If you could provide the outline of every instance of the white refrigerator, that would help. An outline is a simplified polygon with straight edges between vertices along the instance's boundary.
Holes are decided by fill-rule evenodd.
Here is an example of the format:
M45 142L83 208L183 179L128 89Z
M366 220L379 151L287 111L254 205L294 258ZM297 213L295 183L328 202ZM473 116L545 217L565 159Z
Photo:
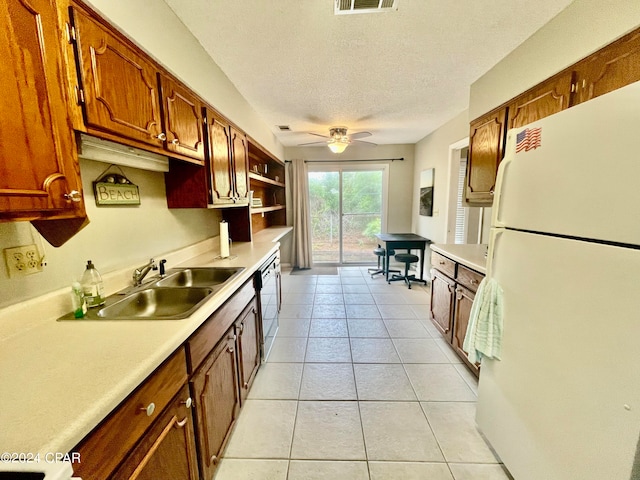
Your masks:
M504 307L501 360L482 359L476 420L480 429L516 480L630 480L640 431L640 81L508 133L505 158L499 167L486 272L502 286Z

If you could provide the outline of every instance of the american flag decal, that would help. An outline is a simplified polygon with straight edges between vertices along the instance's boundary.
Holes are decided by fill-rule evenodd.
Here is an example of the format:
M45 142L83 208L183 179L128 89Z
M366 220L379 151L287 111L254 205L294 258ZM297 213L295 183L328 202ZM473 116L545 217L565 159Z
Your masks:
M528 128L517 134L516 141L516 153L523 151L528 151L537 148L541 146L541 128Z

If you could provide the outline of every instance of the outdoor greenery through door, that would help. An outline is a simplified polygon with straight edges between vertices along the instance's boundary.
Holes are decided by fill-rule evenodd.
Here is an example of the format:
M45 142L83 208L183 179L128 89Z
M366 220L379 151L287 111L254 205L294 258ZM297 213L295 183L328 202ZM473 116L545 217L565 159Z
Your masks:
M384 166L361 168L317 166L308 170L312 239L312 248L314 263L353 264L371 263L375 261L372 251L379 244L375 234L382 232L386 171Z

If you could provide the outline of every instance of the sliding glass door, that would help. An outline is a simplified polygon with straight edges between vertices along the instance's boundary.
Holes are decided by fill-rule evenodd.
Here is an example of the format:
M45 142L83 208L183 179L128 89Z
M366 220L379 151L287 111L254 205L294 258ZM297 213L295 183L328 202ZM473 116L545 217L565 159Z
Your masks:
M314 263L345 264L367 264L375 260L372 251L378 244L375 234L381 233L385 219L387 173L387 166L333 165L318 164L309 164L309 184L312 232L312 250Z

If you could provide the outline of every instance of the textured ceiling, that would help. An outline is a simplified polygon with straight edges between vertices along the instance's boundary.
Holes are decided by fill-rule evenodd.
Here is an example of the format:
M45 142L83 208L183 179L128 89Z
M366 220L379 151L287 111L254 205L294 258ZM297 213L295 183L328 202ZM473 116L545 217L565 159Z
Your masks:
M369 14L333 15L333 0L165 0L286 147L321 139L301 132L328 134L329 126L342 125L349 127L349 133L368 130L374 135L366 139L379 144L415 143L468 107L469 88L472 83L569 4L570 0L399 0L397 11ZM275 125L289 125L293 132L280 132Z

